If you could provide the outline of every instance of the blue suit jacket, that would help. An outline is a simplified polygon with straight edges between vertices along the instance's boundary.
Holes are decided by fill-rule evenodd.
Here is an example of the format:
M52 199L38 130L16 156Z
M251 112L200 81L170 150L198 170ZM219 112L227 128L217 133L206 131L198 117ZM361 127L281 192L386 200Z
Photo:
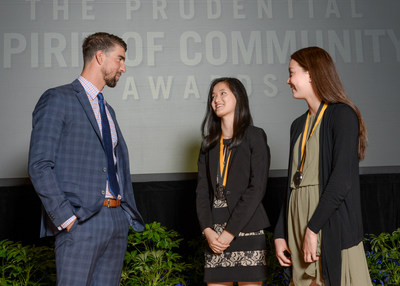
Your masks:
M107 176L107 158L103 145L99 128L86 93L79 81L76 80L70 84L50 89L43 94L37 104L33 113L33 127L31 137L29 157L29 174L34 187L42 202L45 210L42 217L41 236L50 235L55 235L58 231L56 227L60 225L73 215L77 216L79 223L88 220L100 210L104 202ZM137 231L143 230L144 222L136 207L130 174L128 150L115 116L113 109L107 105L115 124L118 136L118 143L115 148L120 187L123 197L121 206L126 213L131 226Z

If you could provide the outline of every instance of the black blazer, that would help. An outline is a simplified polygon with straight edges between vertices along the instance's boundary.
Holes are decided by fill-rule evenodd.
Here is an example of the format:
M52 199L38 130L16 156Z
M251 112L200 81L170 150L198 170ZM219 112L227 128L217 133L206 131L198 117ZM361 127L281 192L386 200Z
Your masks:
M267 182L270 163L270 153L265 132L260 128L252 126L248 126L241 144L233 148L228 169L228 174L226 186L226 193L228 208L230 213L230 217L227 223L226 230L236 236L241 232L248 232L260 230L270 226L269 220L265 210L262 204L262 200L266 191ZM206 152L200 152L198 163L198 182L196 192L196 202L198 219L202 230L208 227L212 228L212 205L216 184L217 168L219 160L219 156L220 144L219 143Z

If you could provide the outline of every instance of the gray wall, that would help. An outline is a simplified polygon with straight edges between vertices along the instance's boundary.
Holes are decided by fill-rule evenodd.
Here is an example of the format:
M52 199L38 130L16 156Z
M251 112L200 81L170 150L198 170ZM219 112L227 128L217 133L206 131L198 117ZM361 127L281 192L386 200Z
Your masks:
M400 0L377 1L373 0L195 0L135 0L118 1L100 0L2 0L0 6L0 179L21 178L28 176L26 170L32 111L41 94L48 88L73 81L82 70L81 43L86 34L98 31L107 31L121 36L128 42L127 69L116 88L104 90L106 98L114 108L130 150L132 174L167 174L196 172L197 155L200 142L200 125L204 114L209 83L215 76L236 76L243 80L250 95L250 103L255 123L267 132L272 154L272 170L283 170L287 166L289 130L291 121L307 109L305 102L294 100L286 83L288 75L287 68L291 52L306 46L317 45L327 49L334 59L348 94L364 115L369 134L369 144L367 156L361 166L365 168L388 168L400 166L399 138L399 114L400 22L398 16Z

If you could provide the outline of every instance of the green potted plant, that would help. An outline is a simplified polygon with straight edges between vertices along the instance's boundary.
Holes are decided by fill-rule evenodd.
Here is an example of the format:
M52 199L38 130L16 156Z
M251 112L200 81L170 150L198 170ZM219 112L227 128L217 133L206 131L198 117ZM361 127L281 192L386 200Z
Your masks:
M130 231L128 241L128 247L125 258L122 272L120 285L124 286L133 285L159 286L166 285L170 286L179 284L186 285L183 273L190 265L182 261L181 255L174 251L179 248L179 244L182 240L177 232L171 230L167 230L156 221L150 224L146 224L144 232L136 232Z
M0 243L0 286L11 285L25 286L30 285L55 285L56 281L56 275L55 260L53 248L46 246L25 246L18 242L13 242L9 240L2 240Z
M382 233L378 235L370 235L365 239L366 245L366 256L373 285L400 285L400 227L391 234L387 233Z

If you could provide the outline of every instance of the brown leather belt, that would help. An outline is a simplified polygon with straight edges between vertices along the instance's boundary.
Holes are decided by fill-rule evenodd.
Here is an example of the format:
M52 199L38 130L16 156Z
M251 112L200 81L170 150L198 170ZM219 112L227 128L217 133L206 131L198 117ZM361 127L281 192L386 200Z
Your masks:
M103 206L110 208L115 208L119 206L120 206L120 200L108 198L107 197L104 201Z

